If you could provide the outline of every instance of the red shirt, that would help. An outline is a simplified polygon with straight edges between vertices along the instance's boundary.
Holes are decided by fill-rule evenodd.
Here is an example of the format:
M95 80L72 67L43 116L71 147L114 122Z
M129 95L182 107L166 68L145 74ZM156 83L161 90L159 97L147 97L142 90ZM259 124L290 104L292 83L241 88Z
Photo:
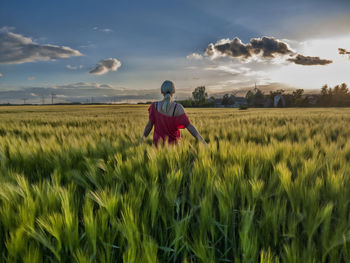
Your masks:
M155 106L155 103L152 103L148 109L149 113L149 120L153 123L154 127L153 144L157 145L160 138L164 141L167 140L169 144L175 143L181 139L180 129L186 128L190 123L190 122L185 112L178 116L168 116L159 112L158 111Z

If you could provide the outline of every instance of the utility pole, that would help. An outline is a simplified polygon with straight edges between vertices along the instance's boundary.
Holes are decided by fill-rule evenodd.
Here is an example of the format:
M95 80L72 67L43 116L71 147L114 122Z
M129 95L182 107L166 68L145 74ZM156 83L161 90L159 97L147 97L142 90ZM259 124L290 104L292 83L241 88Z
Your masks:
M23 105L27 104L26 103L27 98L23 98Z
M257 86L255 81L255 85L254 92L256 93L258 91Z
M54 96L55 98L56 94L52 93L51 93L51 101L53 105Z
M42 103L44 106L45 102L45 96L44 95L40 96L42 97Z

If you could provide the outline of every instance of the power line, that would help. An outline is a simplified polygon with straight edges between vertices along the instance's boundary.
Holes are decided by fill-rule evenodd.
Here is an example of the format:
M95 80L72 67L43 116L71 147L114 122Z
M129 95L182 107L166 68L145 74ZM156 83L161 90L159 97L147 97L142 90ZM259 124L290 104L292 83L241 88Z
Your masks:
M51 103L53 104L54 97L57 95L53 93L51 93Z

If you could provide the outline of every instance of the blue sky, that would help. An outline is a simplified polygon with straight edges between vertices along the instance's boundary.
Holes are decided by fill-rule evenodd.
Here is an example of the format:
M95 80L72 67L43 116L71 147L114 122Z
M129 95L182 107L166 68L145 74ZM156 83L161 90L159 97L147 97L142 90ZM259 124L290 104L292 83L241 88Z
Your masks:
M0 14L1 42L9 35L20 41L24 38L29 38L36 45L35 52L50 45L58 47L48 56L22 53L21 60L1 57L12 55L11 47L4 45L0 46L0 100L14 100L23 91L34 88L56 89L56 93L61 93L62 100L75 99L96 96L107 97L115 92L115 96L135 95L158 98L153 90L158 90L163 80L168 79L174 80L183 97L190 93L196 85L205 85L211 93L234 90L257 83L263 85L279 83L293 87L318 88L321 83L333 84L337 81L350 81L344 72L350 69L350 61L346 56L337 54L337 48L350 49L350 1L339 0L333 1L270 1L230 1L226 0L206 1L181 0L169 1L64 1L30 1L2 0ZM249 45L251 38L260 39L264 36L288 44L290 56L300 54L304 56L319 57L320 61L331 61L333 63L306 65L293 63L277 51L273 59L253 56L247 60L222 50L215 56L207 55L206 51L210 42L218 52L221 42L230 43L236 36L245 45ZM71 98L69 92L60 90L58 86L67 90L73 88L79 90L77 83L84 83L84 87L91 84L91 90L99 86L92 93L82 89L81 95ZM28 95L24 91L23 96L28 96L34 102L41 95L32 92ZM299 83L293 79L302 77L306 79ZM107 91L100 86L105 84L110 86ZM90 74L98 66L97 74ZM63 52L61 46L69 48ZM324 75L322 79L317 78L320 74ZM21 43L20 48L27 50ZM188 56L193 53L199 56Z

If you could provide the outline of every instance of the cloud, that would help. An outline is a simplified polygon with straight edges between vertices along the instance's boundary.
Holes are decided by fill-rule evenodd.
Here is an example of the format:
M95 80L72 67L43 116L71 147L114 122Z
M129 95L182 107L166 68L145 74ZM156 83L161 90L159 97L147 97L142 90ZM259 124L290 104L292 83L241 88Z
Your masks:
M92 28L94 29L93 30L102 32L106 33L110 33L114 31L113 30L108 28L100 28L96 26Z
M76 66L68 65L70 64L66 65L66 69L67 68L71 70L75 70L84 68L83 67L83 65Z
M55 94L54 102L67 102L76 101L85 102L93 96L95 102L102 101L106 102L115 96L124 97L131 95L136 96L138 91L137 90L129 92L127 89L113 85L96 83L82 82L69 84L43 87L8 87L10 88L0 90L0 103L7 103L8 100L11 103L23 103L23 98L28 98L28 103L42 103L42 97L47 98L46 103L51 103L51 94ZM98 99L104 95L108 96L104 100Z
M319 57L303 56L305 55L298 54L297 56L293 58L289 58L288 61L293 62L296 64L303 65L327 65L333 62L332 60L322 59Z
M28 77L28 80L35 80L35 77Z
M99 30L102 32L109 33L113 31L113 30L107 28Z
M60 58L66 58L74 56L83 56L78 50L71 49L70 47L63 46L49 45L51 44L42 45L35 43L31 38L22 36L22 35L13 33L3 29L0 33L0 64L19 64L27 62L54 60Z
M201 54L195 53L193 53L185 57L188 59L200 60L204 58L203 57Z
M15 27L8 26L4 26L0 28L0 32L9 32L15 30Z
M345 55L350 55L350 53L350 51L345 50L347 49L342 48L338 48L338 51L340 55ZM350 58L350 56L349 56L349 60Z
M272 37L265 37L260 38L252 38L249 43L245 44L237 37L231 40L229 39L223 39L214 44L211 42L205 52L206 55L214 58L218 57L227 56L235 58L239 58L243 60L250 58L254 56L259 56L265 58L273 58L277 55L286 55L295 53L290 49L287 43L285 43Z
M227 56L233 58L238 58L242 62L250 62L250 59L254 58L254 60L262 62L267 60L274 64L284 64L286 61L301 65L326 65L332 63L332 60L324 59L317 57L305 56L297 53L291 49L286 41L278 40L272 37L264 37L260 38L252 38L249 43L245 44L237 37L231 40L229 39L220 39L216 44L210 43L204 54L212 59ZM347 52L343 49L339 49L339 52ZM285 56L289 56L288 60Z
M230 75L237 76L235 75L239 75L243 73L243 71L231 67L226 65L219 65L217 66L211 66L204 68L204 70L211 71L219 71L224 72Z
M96 44L94 44L90 41L87 41L87 44L81 45L78 47L83 48L95 48L96 46Z
M155 89L128 89L110 84L83 82L69 84L44 87L13 87L6 90L0 89L0 103L23 103L23 98L28 98L27 103L37 103L41 104L44 97L46 103L51 103L51 94L55 94L54 103L63 102L91 102L92 97L94 102L118 102L126 100L136 100L134 101L161 99L161 94L159 88ZM177 89L177 98L186 98L190 95L192 91Z
M347 49L342 48L338 48L338 50L339 54L343 55L350 54L350 51L345 50Z
M59 95L55 95L55 97L60 98L65 98L68 96L61 94L57 94Z
M76 83L63 85L52 86L53 89L60 90L92 90L96 91L103 90L124 91L124 89L122 88L106 84L93 83L87 82L80 82Z
M108 73L110 71L117 71L120 66L121 66L121 62L114 58L109 58L107 59L101 60L94 69L89 72L90 74L101 75Z
M1 74L0 72L0 78L4 77L3 76L2 72Z

